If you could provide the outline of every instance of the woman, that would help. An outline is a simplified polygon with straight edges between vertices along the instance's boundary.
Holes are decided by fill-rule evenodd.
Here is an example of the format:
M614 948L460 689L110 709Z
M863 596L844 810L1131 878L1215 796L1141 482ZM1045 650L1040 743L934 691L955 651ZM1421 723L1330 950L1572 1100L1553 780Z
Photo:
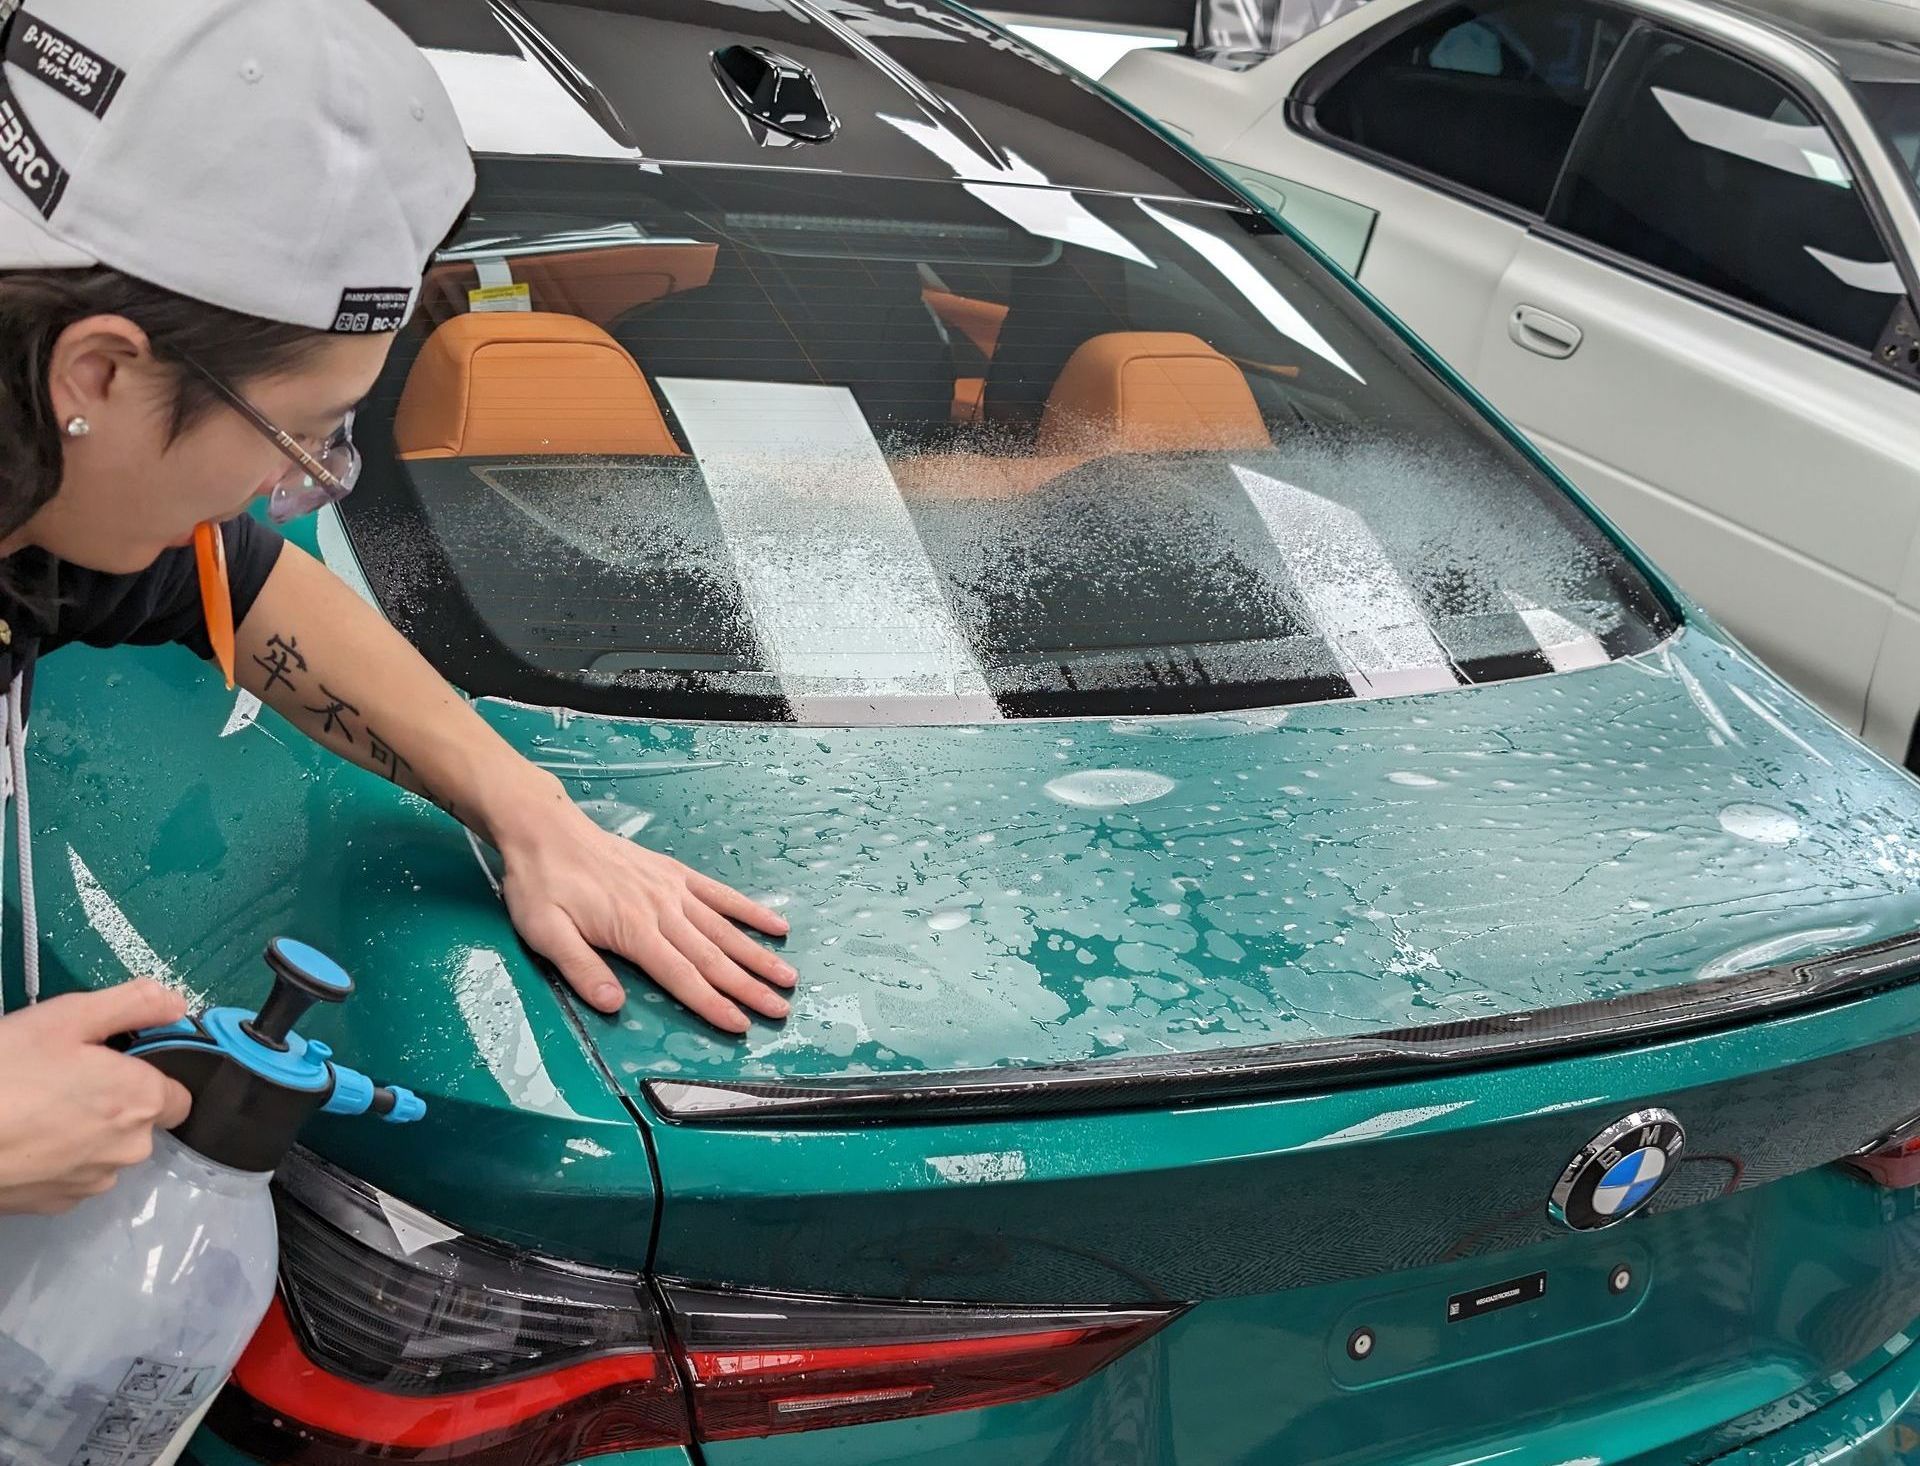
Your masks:
M734 923L784 934L778 915L671 859L604 832L569 801L558 780L517 755L382 618L318 562L243 512L259 498L281 519L341 496L357 472L350 411L376 380L433 248L450 232L472 189L472 168L452 106L420 51L363 0L174 0L131 23L118 0L35 0L7 22L0 100L0 685L11 688L4 740L17 777L33 661L65 644L181 641L213 656L230 608L238 680L325 746L426 796L500 851L505 903L519 933L597 1010L617 1011L623 990L598 950L626 956L676 999L724 1031L745 1032L751 1012L784 1017L793 970ZM105 1188L187 1112L187 1095L151 1068L101 1045L112 1034L179 1018L181 999L142 980L102 992L61 997L0 1019L0 1211L57 1211ZM224 548L229 591L203 606L193 540L204 523L202 549ZM30 990L36 969L30 870L20 871Z

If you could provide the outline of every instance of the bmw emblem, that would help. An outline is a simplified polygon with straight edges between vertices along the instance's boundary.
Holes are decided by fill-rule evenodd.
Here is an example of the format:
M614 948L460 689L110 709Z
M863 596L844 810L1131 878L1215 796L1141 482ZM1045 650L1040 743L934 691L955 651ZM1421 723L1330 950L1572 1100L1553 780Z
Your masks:
M1552 1193L1548 1209L1554 1219L1575 1230L1597 1230L1621 1222L1649 1202L1674 1171L1685 1146L1685 1132L1676 1117L1666 1109L1650 1108L1626 1116L1604 1129L1570 1160Z

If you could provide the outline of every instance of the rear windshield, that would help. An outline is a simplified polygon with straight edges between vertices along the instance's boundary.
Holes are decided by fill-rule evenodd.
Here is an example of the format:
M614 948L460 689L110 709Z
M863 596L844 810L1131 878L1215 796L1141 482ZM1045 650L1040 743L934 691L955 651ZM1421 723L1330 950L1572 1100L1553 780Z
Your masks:
M1669 628L1659 599L1600 531L1269 220L1249 212L1035 186L1014 160L993 182L913 183L790 172L487 159L470 227L431 267L423 301L363 419L369 470L343 518L375 593L394 620L468 692L605 713L834 723L967 721L1037 715L1144 715L1422 692L1591 665L1652 646Z

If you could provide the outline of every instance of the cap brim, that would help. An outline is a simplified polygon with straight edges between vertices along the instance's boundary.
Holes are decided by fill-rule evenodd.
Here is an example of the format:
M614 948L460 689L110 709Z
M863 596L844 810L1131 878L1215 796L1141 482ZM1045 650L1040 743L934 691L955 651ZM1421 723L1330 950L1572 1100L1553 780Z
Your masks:
M56 237L37 214L30 216L14 207L11 199L0 200L0 270L84 268L101 263L96 257Z

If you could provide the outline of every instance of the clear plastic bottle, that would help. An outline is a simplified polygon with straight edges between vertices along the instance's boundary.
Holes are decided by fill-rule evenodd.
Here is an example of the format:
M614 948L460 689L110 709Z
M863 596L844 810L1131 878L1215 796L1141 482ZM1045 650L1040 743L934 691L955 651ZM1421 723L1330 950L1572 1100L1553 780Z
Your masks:
M267 1173L223 1166L160 1132L150 1161L121 1173L116 1186L60 1217L10 1217L0 1229L0 1462L22 1466L171 1466L261 1320L275 1291L277 1233Z
M121 1172L113 1188L59 1217L0 1216L0 1466L172 1466L261 1321L275 1292L278 1238L269 1182L306 1120L317 1111L408 1123L422 1118L426 1105L404 1088L378 1086L293 1029L313 1001L342 1002L353 992L352 979L336 962L306 944L276 937L265 952L275 985L259 1012L228 1006L125 1037L125 1052L153 1064L188 1088L193 1111L172 1133L156 1133L151 1159Z

